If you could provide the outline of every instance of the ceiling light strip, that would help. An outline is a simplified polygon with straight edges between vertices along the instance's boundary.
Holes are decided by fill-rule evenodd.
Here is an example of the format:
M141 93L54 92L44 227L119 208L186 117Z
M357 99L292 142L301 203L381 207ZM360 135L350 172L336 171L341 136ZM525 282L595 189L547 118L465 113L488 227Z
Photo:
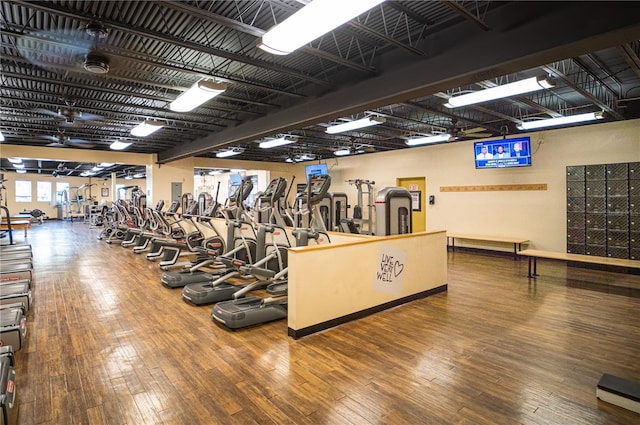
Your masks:
M267 140L259 143L259 147L265 149L281 146L282 146L297 142L295 141L297 140L290 137L285 136L285 137Z
M258 43L258 47L267 52L278 55L286 55L305 45L345 23L352 20L385 0L314 0L282 22L271 29L261 37Z
M458 96L454 96L449 99L445 106L449 108L454 108L509 97L532 92L553 87L555 86L554 82L550 78L540 77L534 77L516 82L498 86Z
M131 135L138 137L146 137L162 128L164 125L164 123L160 121L154 120L149 119L139 124L131 130Z
M169 107L172 111L179 112L187 112L192 110L208 101L224 92L227 88L227 84L213 82L208 80L201 80L195 84L172 102L170 103Z
M232 150L223 151L216 153L216 157L221 158L225 158L237 155L242 153L242 151L240 150L230 149Z
M386 119L382 117L368 117L359 120L351 121L331 126L326 128L325 132L329 134L335 134L358 129L372 126L381 124L386 122Z
M418 137L410 139L405 142L408 146L413 146L440 142L447 141L451 138L451 134L445 133L441 134L423 137Z
M548 127L572 124L591 121L606 118L602 112L591 112L593 113L588 113L569 116L523 122L516 127L521 130L530 130Z

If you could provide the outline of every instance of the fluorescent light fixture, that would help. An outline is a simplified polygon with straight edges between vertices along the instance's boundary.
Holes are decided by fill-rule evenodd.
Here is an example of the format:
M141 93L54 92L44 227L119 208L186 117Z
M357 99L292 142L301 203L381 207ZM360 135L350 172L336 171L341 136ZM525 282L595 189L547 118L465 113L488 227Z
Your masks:
M5 140L5 138L2 132L0 130L0 142L6 141Z
M107 168L112 166L116 164L114 163L103 162L98 165L98 166L103 168Z
M208 175L213 175L211 176L221 174L223 173L223 170L212 170L208 172Z
M245 169L232 168L231 170L230 168L230 172L233 173L239 173L244 172L247 170Z
M271 29L261 37L258 43L258 47L267 52L278 55L286 55L305 45L345 23L351 20L384 1L385 0L314 0L282 22Z
M221 158L225 158L237 155L242 153L242 151L240 150L231 149L229 150L223 151L216 153L216 157Z
M145 177L144 173L137 173L133 175L133 178L141 178Z
M17 169L16 172L22 174L27 173L27 171L23 169Z
M585 122L604 118L604 114L601 112L597 112L593 113L587 113L563 117L554 118L522 122L523 123L517 125L517 128L521 130L529 130L554 126L564 125Z
M19 163L14 163L13 166L14 168L18 169L22 169L26 166L22 163L18 164Z
M293 143L297 142L295 141L297 140L290 137L286 136L284 137L267 140L259 143L259 147L262 148L266 149L285 145Z
M131 130L131 135L138 137L145 137L153 133L163 127L165 123L155 120L146 120L139 124Z
M351 154L351 153L350 149L344 148L345 149L341 149L334 151L334 155L339 156L346 156Z
M13 164L18 164L22 163L22 159L21 158L13 157L8 157L8 161L12 163Z
M316 155L310 154L305 153L305 154L300 155L299 160L300 158L300 161L314 160Z
M224 92L227 88L227 84L213 82L208 80L201 80L195 84L172 102L170 103L169 107L172 111L179 112L187 112L192 110L215 97Z
M536 77L527 79L516 82L498 86L482 90L475 92L449 98L448 102L444 106L451 108L459 107L488 101L503 98L514 96L531 92L554 87L555 83L550 78Z
M441 142L446 141L450 139L451 135L447 133L435 135L432 136L420 137L409 139L404 142L409 146L413 146L425 144Z
M96 172L104 170L102 169L104 168L97 166L93 166L95 167L92 167L91 171L96 171Z
M335 134L347 131L363 128L384 123L387 119L380 117L369 117L361 119L331 126L326 128L326 133L331 134Z
M130 146L133 143L122 142L118 141L114 141L110 146L110 149L115 150L123 150Z

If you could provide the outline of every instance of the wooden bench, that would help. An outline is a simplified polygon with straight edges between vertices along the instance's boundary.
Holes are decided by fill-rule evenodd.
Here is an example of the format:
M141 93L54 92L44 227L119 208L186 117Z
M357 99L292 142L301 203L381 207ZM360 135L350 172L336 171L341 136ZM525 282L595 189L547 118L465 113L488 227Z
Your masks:
M24 236L27 237L27 230L31 224L31 220L15 220L11 219L10 223L12 232L13 230L24 229ZM7 221L3 219L0 223L0 230L4 231L8 231L9 227Z
M595 264L609 266L633 268L640 268L640 260L635 260L595 256L540 250L528 249L517 252L519 255L529 257L528 272L528 277L533 278L537 277L537 258L543 258L559 260Z
M513 244L514 259L518 258L516 253L522 249L522 244L528 244L530 240L521 238L513 237L491 236L483 235L467 234L455 233L447 232L447 246L451 246L452 250L455 250L455 238L460 239L481 241L490 242L506 243Z

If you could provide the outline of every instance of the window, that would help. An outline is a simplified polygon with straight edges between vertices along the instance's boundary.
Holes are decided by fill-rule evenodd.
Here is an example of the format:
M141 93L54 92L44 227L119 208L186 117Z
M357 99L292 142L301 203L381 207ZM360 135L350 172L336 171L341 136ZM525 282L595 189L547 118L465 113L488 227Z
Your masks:
M16 180L15 184L16 190L16 202L32 202L32 182L30 181Z
M116 199L124 199L126 198L126 194L125 185L123 184L116 184L116 192L117 196ZM120 197L121 195L122 197L122 198Z
M68 194L69 196L69 188L70 186L68 182L56 182L56 187L57 201L58 205L66 204L67 203L69 199Z
M51 182L46 182L38 181L37 184L37 201L40 202L51 202L51 194L52 186Z

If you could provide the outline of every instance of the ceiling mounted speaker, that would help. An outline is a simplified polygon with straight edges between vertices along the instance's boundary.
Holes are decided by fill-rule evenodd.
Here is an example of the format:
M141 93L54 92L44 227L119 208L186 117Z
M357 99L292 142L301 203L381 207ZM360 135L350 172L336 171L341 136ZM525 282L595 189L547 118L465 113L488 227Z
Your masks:
M85 27L85 31L92 37L101 39L107 37L108 33L107 29L100 23L95 21L90 21Z
M84 63L85 70L91 73L98 74L104 74L108 73L109 69L109 60L107 57L97 53L90 52L86 56Z

